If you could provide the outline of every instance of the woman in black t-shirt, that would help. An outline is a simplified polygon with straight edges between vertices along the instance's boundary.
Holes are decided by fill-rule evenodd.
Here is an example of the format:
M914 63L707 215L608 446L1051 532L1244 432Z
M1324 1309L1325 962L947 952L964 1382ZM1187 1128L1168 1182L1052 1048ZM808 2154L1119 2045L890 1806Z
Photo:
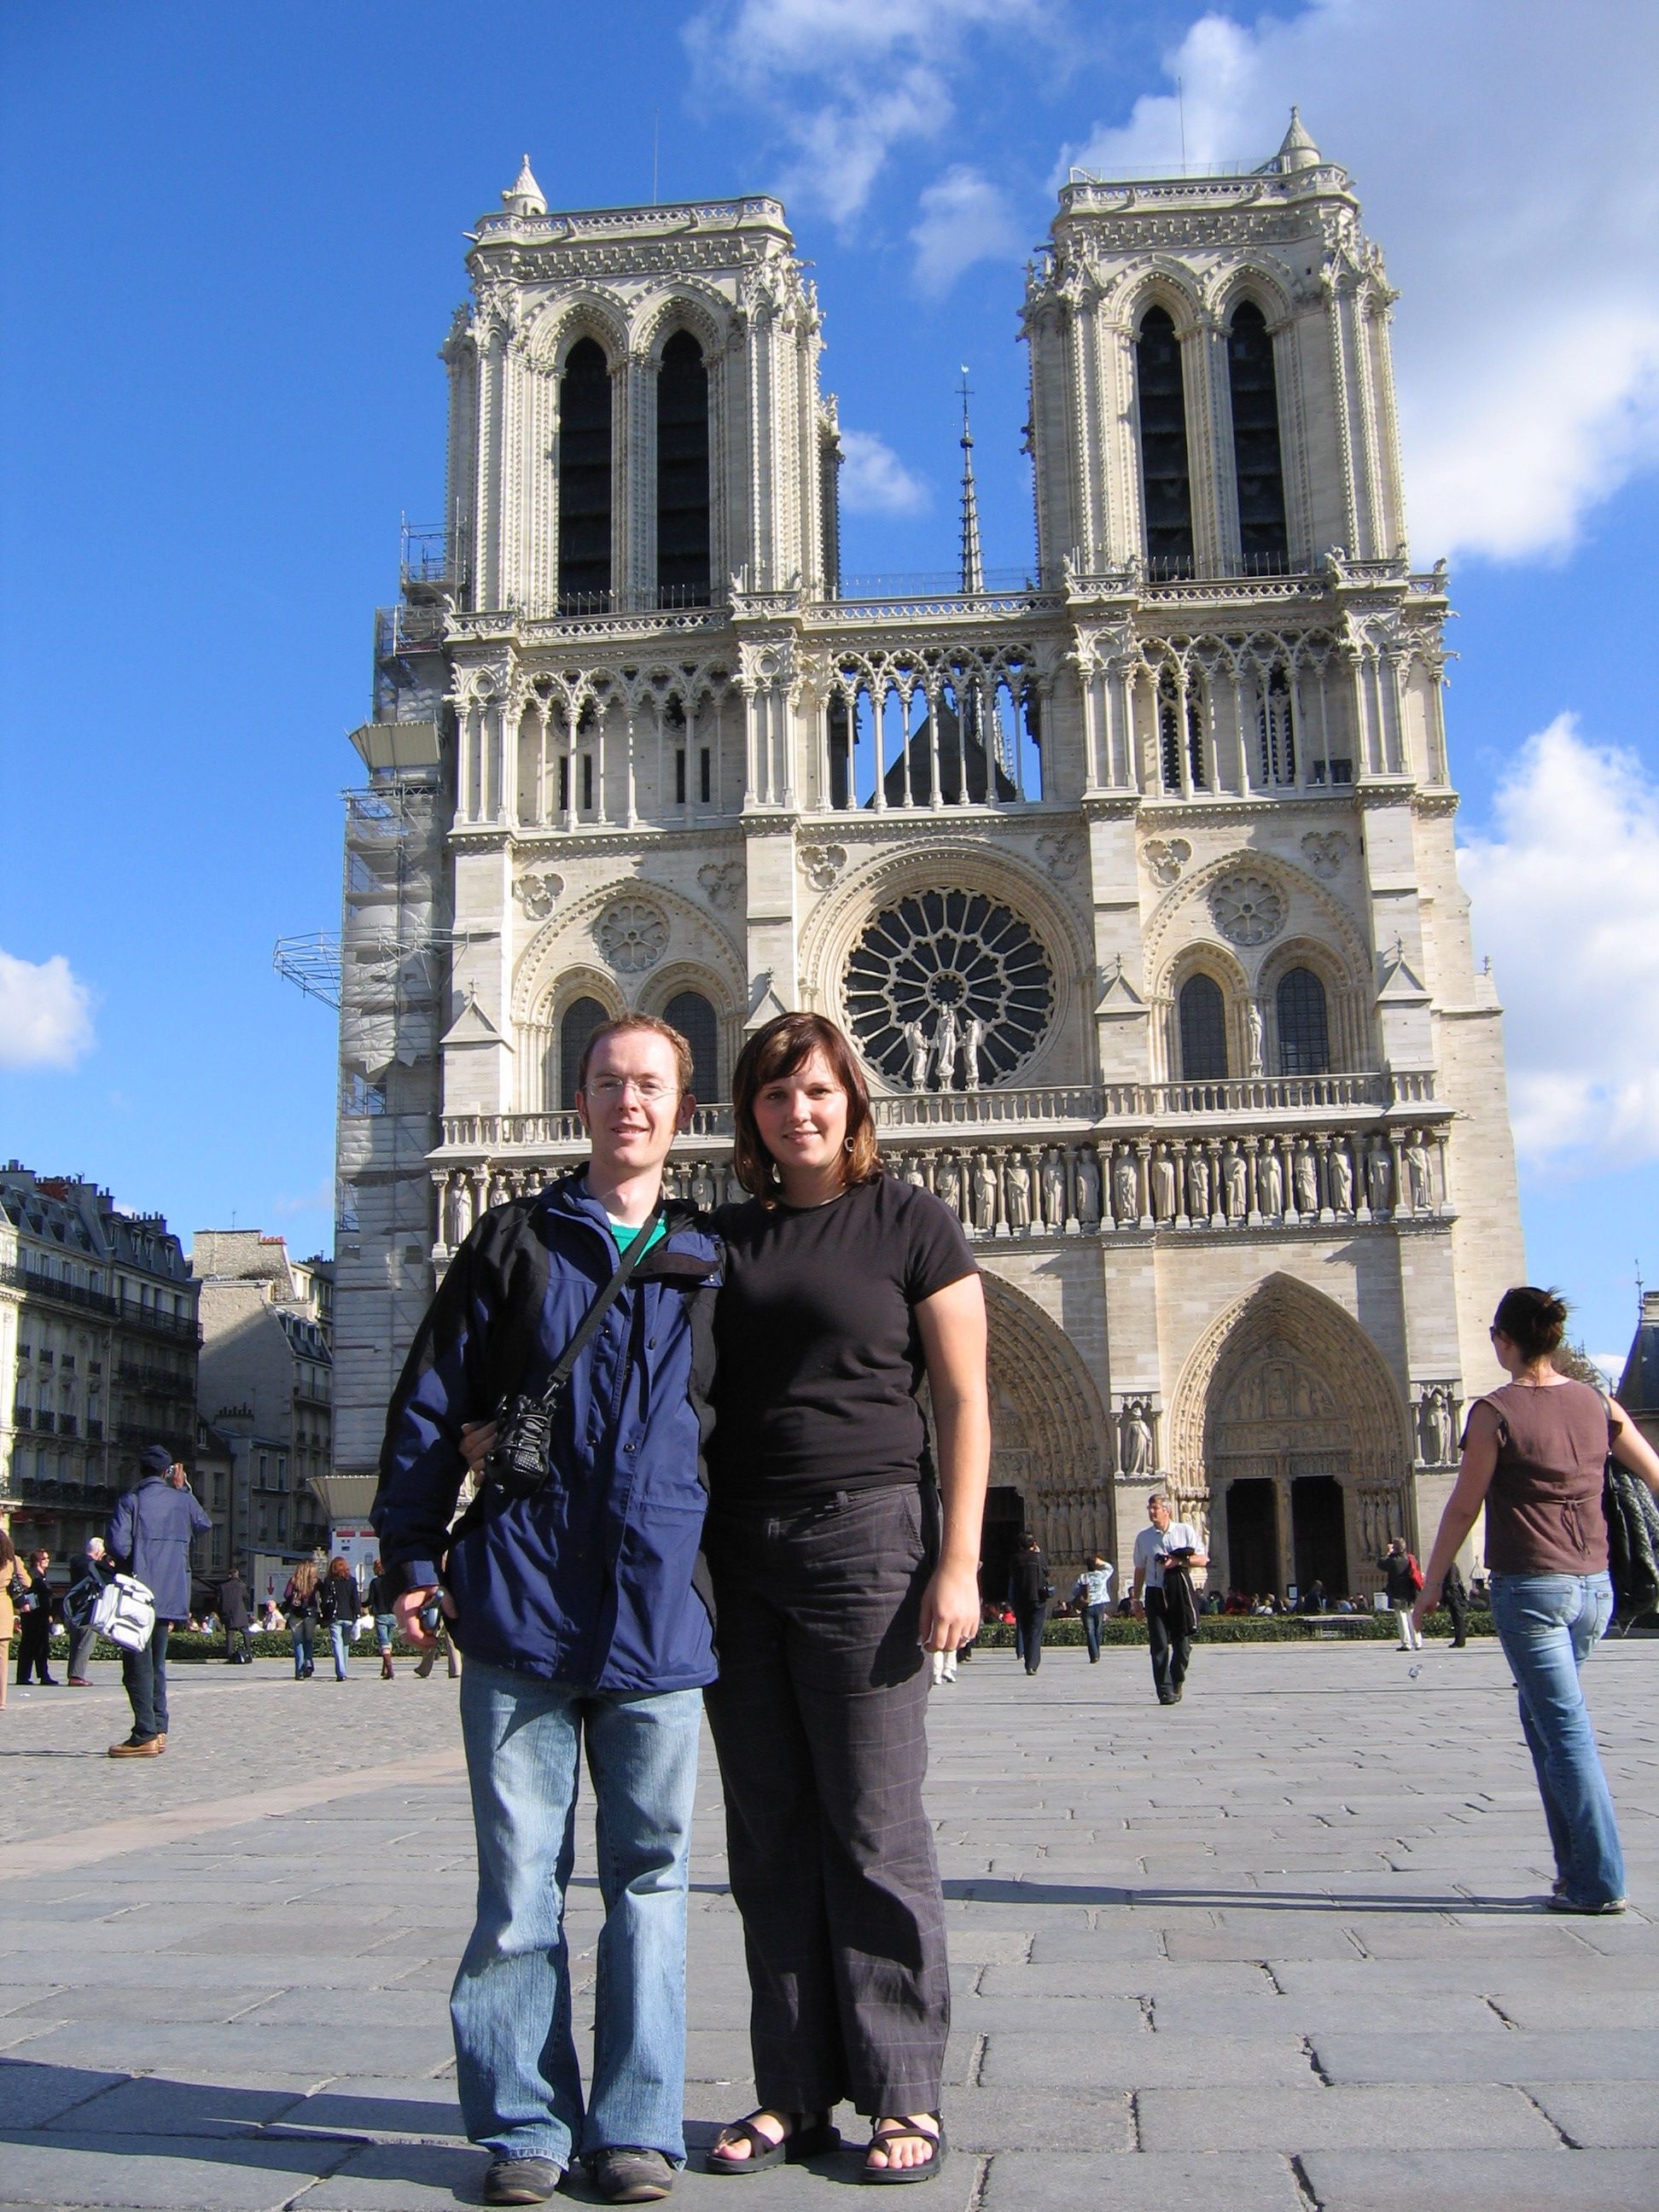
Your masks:
M761 1030L742 1054L733 1079L736 1170L754 1197L717 1215L727 1255L715 1321L719 1352L707 1551L718 1602L720 1680L705 1694L726 1788L731 1884L743 1917L752 1990L751 2046L761 2109L726 2129L708 2156L712 2171L747 2172L835 2146L832 2110L844 2098L875 2121L865 2169L869 2180L923 2179L945 2155L939 2093L950 2013L941 1889L921 1789L926 1766L927 1651L954 1650L978 1629L977 1558L989 1452L984 1304L977 1268L955 1215L934 1197L881 1172L866 1089L845 1037L822 1017L792 1013ZM940 1459L936 1486L916 1392L928 1381Z

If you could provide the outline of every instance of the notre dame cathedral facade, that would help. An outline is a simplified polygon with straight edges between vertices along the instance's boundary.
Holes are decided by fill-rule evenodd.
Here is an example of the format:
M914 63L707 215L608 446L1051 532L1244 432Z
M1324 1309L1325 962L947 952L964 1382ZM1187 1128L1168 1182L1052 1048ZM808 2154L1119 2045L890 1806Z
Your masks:
M1129 183L1074 175L1025 289L1037 561L1025 589L986 590L967 472L961 590L939 596L843 596L838 552L836 406L819 389L820 312L775 200L550 213L526 164L468 253L471 292L448 334L447 506L441 532L406 536L401 599L377 617L374 716L354 736L370 776L347 801L335 1424L339 1474L370 1477L389 1389L437 1275L480 1212L580 1157L574 1069L593 1024L628 1006L666 1014L692 1041L701 1105L672 1168L681 1190L708 1202L730 1188L730 1073L746 1034L783 1008L822 1009L852 1032L868 1072L887 1163L958 1211L986 1271L994 1430L987 1586L1022 1518L1066 1570L1097 1547L1124 1565L1154 1475L1208 1533L1212 1581L1364 1588L1390 1534L1426 1540L1450 1480L1462 1401L1496 1380L1486 1328L1497 1294L1523 1269L1498 1003L1472 954L1443 714L1446 574L1409 564L1390 367L1391 293L1349 182L1295 120L1279 152L1249 175Z

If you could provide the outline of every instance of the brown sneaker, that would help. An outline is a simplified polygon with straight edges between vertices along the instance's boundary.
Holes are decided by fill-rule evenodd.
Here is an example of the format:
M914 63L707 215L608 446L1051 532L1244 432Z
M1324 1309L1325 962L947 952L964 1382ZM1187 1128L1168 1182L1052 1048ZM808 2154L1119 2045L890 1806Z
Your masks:
M160 1755L165 1750L165 1737L158 1735L146 1739L127 1739L108 1747L108 1756L114 1759L153 1757Z

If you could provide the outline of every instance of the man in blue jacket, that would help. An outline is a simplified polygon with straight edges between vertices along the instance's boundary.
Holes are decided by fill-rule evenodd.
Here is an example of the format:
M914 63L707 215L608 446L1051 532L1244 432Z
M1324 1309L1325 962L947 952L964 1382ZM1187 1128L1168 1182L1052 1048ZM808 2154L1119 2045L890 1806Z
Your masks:
M609 2202L645 2202L666 2196L684 2158L684 1971L689 1848L702 1686L714 1677L711 1616L700 1551L706 1495L702 1463L720 1250L696 1208L669 1200L657 1218L666 1153L692 1111L690 1048L666 1024L632 1015L597 1030L580 1063L576 1101L592 1147L587 1165L540 1194L489 1210L457 1253L417 1335L390 1408L374 1520L401 1626L417 1648L429 1642L420 1612L439 1593L465 1660L459 1696L478 1845L477 1918L451 1993L459 2097L470 2137L492 2152L483 2197L497 2205L544 2202L577 2155ZM526 1498L488 1480L452 1530L464 1468L462 1434L522 1390L538 1392L636 1237L647 1250L576 1364L554 1419L547 1480ZM592 2097L584 2114L562 1923L583 1747L597 1796L603 1901Z
M121 1567L149 1589L155 1602L155 1622L149 1641L140 1650L124 1650L122 1671L134 1718L130 1736L109 1747L111 1758L154 1757L166 1752L168 1717L165 1660L171 1629L189 1618L191 1577L189 1548L193 1535L210 1530L211 1521L188 1488L181 1465L173 1481L174 1464L164 1446L150 1445L141 1455L139 1483L119 1499L108 1523L106 1547Z

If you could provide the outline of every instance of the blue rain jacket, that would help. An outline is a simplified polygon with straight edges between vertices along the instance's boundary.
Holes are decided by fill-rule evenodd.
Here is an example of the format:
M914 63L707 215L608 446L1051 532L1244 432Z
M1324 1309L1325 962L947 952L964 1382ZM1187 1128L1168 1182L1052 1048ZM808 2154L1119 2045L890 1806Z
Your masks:
M191 1608L190 1544L194 1534L211 1530L211 1520L188 1489L177 1490L160 1474L149 1474L118 1500L107 1524L106 1547L123 1567L152 1591L157 1620L178 1623L189 1618Z
M714 1678L712 1598L700 1551L708 1490L703 1460L714 1365L713 1304L721 1275L722 1248L697 1209L671 1200L665 1209L665 1237L646 1255L578 1361L558 1412L550 1478L533 1498L514 1500L488 1482L451 1531L465 1466L458 1445L465 1423L490 1419L516 1391L540 1389L619 1260L602 1207L588 1195L583 1170L533 1197L490 1209L459 1249L415 1340L390 1407L373 1520L392 1591L444 1581L459 1609L452 1628L463 1651L491 1665L600 1691L650 1692L704 1686Z

